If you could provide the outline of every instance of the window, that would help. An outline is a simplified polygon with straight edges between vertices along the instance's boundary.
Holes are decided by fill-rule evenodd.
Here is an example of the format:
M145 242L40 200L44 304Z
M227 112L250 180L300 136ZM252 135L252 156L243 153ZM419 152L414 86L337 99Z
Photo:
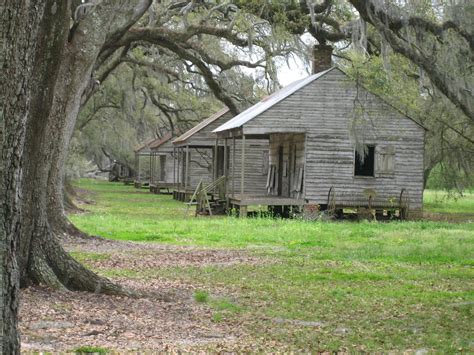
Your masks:
M395 151L393 146L378 146L377 149L378 151L376 155L377 159L376 168L377 177L378 176L390 177L394 175L395 165Z
M366 149L365 156L362 157L356 150L355 155L355 163L354 176L365 176L374 177L375 150L375 146L367 146Z

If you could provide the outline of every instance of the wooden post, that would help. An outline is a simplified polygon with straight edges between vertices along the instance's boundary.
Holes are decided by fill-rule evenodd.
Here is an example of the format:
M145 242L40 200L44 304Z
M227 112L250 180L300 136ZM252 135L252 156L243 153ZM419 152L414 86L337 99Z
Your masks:
M149 168L150 170L149 175L150 173L149 180L149 184L151 184L153 179L153 152L150 151L149 156Z
M216 137L215 144L215 157L214 170L215 178L214 176L214 181L218 179L219 177L219 166L218 168L219 160L218 154L219 150L218 148L219 146L219 139L220 138ZM214 187L213 192L215 194L217 190L217 187Z
M185 173L184 190L185 195L186 195L188 184L189 165L190 155L189 149L189 145L187 145L186 148L186 158Z
M141 185L141 181L140 168L140 154L139 152L137 156L138 158L138 162L137 173L138 177L137 180L139 185Z
M236 136L232 135L232 196L234 199L235 193L235 147L236 149L235 141L235 137Z
M228 171L227 170L228 160L227 151L227 138L225 138L224 141L224 160L223 175L227 178Z
M180 174L181 170L181 150L179 147L177 150L177 160L178 158L177 165L177 187L178 193L181 186Z
M225 178L224 185L224 197L228 202L227 195L227 186L228 176L227 166L228 162L227 151L227 146L228 140L226 137L224 140L224 161L223 174ZM228 206L226 202L226 206L228 209Z
M239 213L239 217L243 218L247 217L248 211L248 207L243 205L241 205L240 208Z
M241 170L241 190L240 188L241 199L243 199L244 192L245 188L244 190L245 165L245 151L246 139L245 135L242 135L242 143Z
M173 186L176 187L176 149L173 145Z
M138 181L138 153L135 153L135 181Z

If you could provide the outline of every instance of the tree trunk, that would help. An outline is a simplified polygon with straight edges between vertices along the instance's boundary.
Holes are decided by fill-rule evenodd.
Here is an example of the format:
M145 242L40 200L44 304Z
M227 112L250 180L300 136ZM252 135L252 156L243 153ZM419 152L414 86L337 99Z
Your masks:
M43 77L42 86L38 86L38 94L31 99L33 119L26 129L25 151L23 155L23 181L21 193L24 197L22 205L23 212L22 219L23 228L20 237L18 259L22 285L43 284L53 287L104 293L129 295L129 292L92 272L73 259L62 247L59 240L65 233L80 233L66 220L63 202L63 188L64 168L69 144L81 104L81 100L90 85L94 65L101 50L105 44L109 33L114 33L130 24L130 18L139 18L146 9L142 4L149 4L149 0L122 0L119 8L116 0L104 1L98 5L70 30L70 1L49 1L55 4L46 11L49 26L43 40L38 42L38 52L44 55L35 62L35 69ZM139 10L143 12L137 12L137 2Z
M0 219L0 287L1 291L0 314L0 332L2 336L0 343L0 353L11 354L19 353L19 339L17 331L17 321L19 286L19 269L17 261L17 248L23 231L22 208L22 194L25 134L27 125L33 120L32 99L37 93L38 85L42 84L43 76L32 69L38 56L38 43L48 32L47 9L51 9L51 1L30 0L32 1L6 0L1 6L2 38L5 44L1 59L3 66L1 87L3 112L2 178L1 189L2 197Z

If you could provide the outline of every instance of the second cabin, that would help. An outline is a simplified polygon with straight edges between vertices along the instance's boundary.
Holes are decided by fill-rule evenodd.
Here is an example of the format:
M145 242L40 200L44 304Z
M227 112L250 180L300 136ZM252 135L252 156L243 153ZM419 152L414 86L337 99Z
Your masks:
M241 163L242 145L240 141L233 143L229 140L219 140L213 130L232 119L233 115L228 108L224 108L184 133L173 141L177 158L175 172L175 180L176 188L174 192L174 198L186 202L195 192L200 183L207 187L218 180L222 180L223 189L231 190L241 184L241 175L236 176L232 179L230 172L240 170ZM268 168L268 139L258 139L248 142L246 150L247 157L246 161L245 178L249 191L261 194L265 192L265 184ZM217 188L212 191L217 192Z

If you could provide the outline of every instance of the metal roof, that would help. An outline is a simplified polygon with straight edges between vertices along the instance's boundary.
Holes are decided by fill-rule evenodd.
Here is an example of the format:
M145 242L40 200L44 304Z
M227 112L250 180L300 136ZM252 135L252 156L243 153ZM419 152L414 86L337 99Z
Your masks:
M169 132L164 135L164 136L153 141L150 145L150 149L156 149L167 142L172 138L172 134L173 133Z
M156 138L150 138L141 143L136 146L135 145L134 152L138 152L146 148L149 148L150 144L156 140Z
M173 144L176 144L184 142L203 129L221 117L228 112L230 110L226 107L219 111L198 124L180 136L173 140Z
M212 131L216 133L241 127L248 122L259 115L302 88L334 69L334 67L329 69L312 75L306 78L296 81L277 91L249 108L214 130Z

